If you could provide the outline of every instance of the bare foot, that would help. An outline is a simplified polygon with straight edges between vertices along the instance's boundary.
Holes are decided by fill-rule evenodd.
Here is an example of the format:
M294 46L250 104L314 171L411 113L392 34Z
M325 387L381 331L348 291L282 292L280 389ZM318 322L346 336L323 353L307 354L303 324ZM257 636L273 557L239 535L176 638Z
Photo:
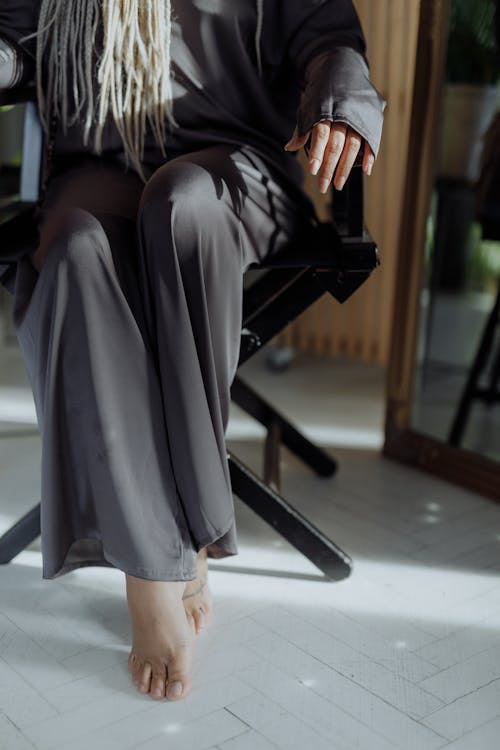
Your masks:
M185 585L184 593L182 597L187 618L194 634L197 634L207 626L211 619L212 609L212 596L208 584L208 574L206 548L204 548L198 553L197 562L197 577L192 581L188 581Z
M188 622L182 601L182 596L186 581L153 581L126 575L126 588L132 628L132 647L128 661L128 667L133 680L141 692L148 693L155 699L167 698L177 700L184 698L191 688L192 683L190 673L192 658L193 633Z

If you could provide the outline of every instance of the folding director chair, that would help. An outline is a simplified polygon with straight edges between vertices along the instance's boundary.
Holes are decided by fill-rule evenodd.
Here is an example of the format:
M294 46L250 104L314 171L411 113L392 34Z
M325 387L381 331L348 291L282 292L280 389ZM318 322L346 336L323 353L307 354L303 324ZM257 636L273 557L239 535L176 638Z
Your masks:
M334 191L335 200L332 206L332 221L320 223L304 236L298 236L282 251L254 267L265 271L243 292L243 320L239 361L241 365L326 292L342 303L363 283L380 263L376 245L363 227L363 177L361 167L355 167L342 191ZM282 443L321 477L331 477L336 471L337 465L334 459L304 436L289 420L236 375L231 388L231 399L268 430L264 447L263 478L259 477L228 450L228 457L233 493L310 560L331 580L341 580L350 574L352 559L279 494L279 451ZM0 212L0 279L8 282L14 276L16 259L36 246L38 239L33 213L38 196L44 143L38 119L33 88L0 94L0 105L25 102L23 145L19 200ZM0 538L0 564L8 563L40 534L40 504L37 504Z

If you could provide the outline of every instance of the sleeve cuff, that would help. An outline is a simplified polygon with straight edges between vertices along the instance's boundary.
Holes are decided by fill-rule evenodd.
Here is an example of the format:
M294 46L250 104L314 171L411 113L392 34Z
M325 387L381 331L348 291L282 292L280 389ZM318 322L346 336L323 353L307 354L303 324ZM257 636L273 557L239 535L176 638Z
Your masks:
M22 85L30 80L34 71L34 65L23 53L14 42L7 41L5 38L0 36L0 89L10 89Z
M376 158L379 150L383 123L383 113L387 103L369 79L368 67L362 55L351 47L338 47L313 58L308 64L305 77L305 82L300 99L297 115L297 130L299 137L323 120L346 123L359 133L368 142Z

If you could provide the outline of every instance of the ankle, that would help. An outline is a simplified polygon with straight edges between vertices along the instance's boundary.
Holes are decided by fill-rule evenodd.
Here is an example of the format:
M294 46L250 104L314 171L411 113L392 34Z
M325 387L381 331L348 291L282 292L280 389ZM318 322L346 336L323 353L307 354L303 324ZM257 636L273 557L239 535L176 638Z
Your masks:
M185 585L185 581L172 581L154 580L137 577L126 574L126 590L132 592L136 591L142 594L152 596L156 594L161 595L162 598L172 596L176 598L183 590Z

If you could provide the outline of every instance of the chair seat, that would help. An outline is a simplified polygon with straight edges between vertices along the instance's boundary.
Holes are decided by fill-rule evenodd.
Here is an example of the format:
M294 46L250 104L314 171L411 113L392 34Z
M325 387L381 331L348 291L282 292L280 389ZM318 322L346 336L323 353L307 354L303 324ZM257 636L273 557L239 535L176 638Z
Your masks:
M9 106L20 103L24 103L28 101L36 101L36 85L28 85L23 87L5 90L0 91L0 106Z
M364 272L371 271L380 264L377 247L370 237L341 237L331 222L320 222L306 234L298 236L277 254L270 253L261 262L252 264L249 268L322 268L350 272ZM33 248L38 240L38 234L35 219L36 203L16 201L0 208L0 267L15 263L20 257Z
M332 222L319 222L317 226L311 227L311 231L298 236L281 251L275 254L270 254L258 264L258 268L278 268L305 267L322 268L350 272L361 272L370 271L380 264L377 248L375 244L368 235L361 237L345 237L341 236Z

